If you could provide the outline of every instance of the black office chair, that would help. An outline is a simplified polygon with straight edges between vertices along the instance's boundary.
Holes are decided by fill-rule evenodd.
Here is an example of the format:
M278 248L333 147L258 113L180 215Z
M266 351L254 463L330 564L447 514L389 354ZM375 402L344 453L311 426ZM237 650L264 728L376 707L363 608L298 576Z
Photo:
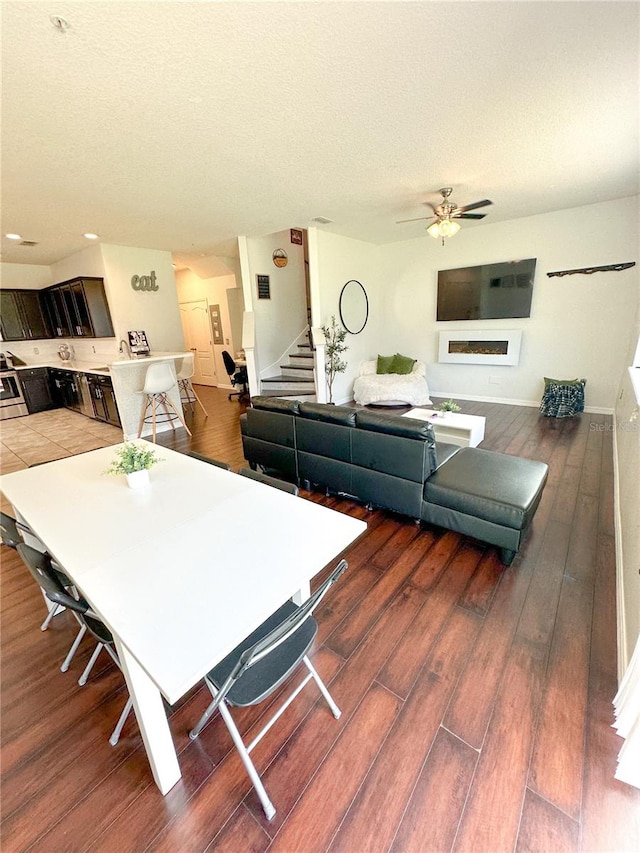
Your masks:
M256 471L249 468L243 468L238 471L239 475L249 478L297 496L299 495L299 489L297 485L270 476L259 471Z
M224 350L222 353L225 369L230 378L232 386L241 388L240 391L231 392L228 396L230 401L234 395L238 397L240 401L249 397L248 388L248 377L247 370L245 366L238 367L228 351Z
M275 814L275 809L268 796L249 754L254 747L309 681L314 680L336 719L342 714L327 689L310 662L307 654L317 634L318 625L311 615L329 589L347 569L347 562L343 559L330 576L307 601L298 606L289 600L205 676L205 681L214 699L189 735L192 740L196 738L217 708L220 712L263 807L267 819L271 820ZM309 672L249 745L245 745L229 711L229 706L244 707L259 704L273 693L298 667L303 662Z
M189 451L187 455L198 460L226 470L231 472L231 465L227 463L199 453L195 451Z
M0 538L2 543L16 551L19 545L25 544L22 533L26 533L37 539L31 529L4 512L0 512ZM86 631L86 627L74 613L80 625L80 629L60 668L63 673L67 671L74 656ZM47 555L50 561L51 567L64 589L70 591L73 596L77 596L76 588L72 582L52 559ZM49 611L46 618L40 627L42 631L46 631L52 619L65 608L55 603ZM41 549L46 552L44 544Z
M120 664L113 646L113 636L105 624L99 620L86 600L69 595L52 566L49 556L25 544L19 544L16 549L33 577L51 601L68 609L77 614L80 621L99 642L78 683L82 686L86 681L89 673L102 649L105 648L120 669ZM118 743L121 731L133 705L131 697L129 697L109 741L113 747Z

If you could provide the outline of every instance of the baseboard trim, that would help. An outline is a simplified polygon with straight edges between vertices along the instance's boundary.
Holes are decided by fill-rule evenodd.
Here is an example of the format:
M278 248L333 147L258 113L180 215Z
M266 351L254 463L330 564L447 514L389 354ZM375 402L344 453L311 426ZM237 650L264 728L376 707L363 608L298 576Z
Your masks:
M432 390L432 395L438 398L464 400L475 402L497 403L507 405L515 405L527 407L538 408L540 404L540 400L513 399L464 394L447 391L440 391L436 392ZM608 407L585 406L585 413L613 415L615 409Z
M614 521L615 552L616 568L616 598L617 620L617 666L618 684L620 683L629 663L626 650L626 622L624 584L624 573L622 539L622 525L620 503L620 489L616 422L616 417L614 412L613 431L613 457Z

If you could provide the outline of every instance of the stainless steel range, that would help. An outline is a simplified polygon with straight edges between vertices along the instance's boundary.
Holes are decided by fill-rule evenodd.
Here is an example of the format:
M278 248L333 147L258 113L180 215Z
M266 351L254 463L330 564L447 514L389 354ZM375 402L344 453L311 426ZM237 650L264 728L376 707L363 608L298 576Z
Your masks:
M11 357L4 353L0 353L0 420L24 416L28 414L28 410L26 405L17 371L14 369Z

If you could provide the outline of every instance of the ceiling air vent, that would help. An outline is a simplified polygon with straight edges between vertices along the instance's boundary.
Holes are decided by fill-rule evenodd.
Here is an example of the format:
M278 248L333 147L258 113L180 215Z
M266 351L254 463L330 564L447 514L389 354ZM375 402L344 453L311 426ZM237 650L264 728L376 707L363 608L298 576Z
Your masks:
M33 247L39 244L35 241L23 240L17 245L28 247Z
M315 217L310 220L311 222L315 222L321 224L329 224L333 222L334 221L330 219L322 216L317 216L319 217Z

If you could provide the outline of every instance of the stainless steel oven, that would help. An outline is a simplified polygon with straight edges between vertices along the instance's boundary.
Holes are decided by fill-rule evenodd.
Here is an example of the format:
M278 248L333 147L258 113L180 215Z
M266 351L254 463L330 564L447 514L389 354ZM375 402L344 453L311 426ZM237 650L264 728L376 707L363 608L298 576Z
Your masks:
M28 415L28 411L17 372L12 369L0 370L0 420Z

